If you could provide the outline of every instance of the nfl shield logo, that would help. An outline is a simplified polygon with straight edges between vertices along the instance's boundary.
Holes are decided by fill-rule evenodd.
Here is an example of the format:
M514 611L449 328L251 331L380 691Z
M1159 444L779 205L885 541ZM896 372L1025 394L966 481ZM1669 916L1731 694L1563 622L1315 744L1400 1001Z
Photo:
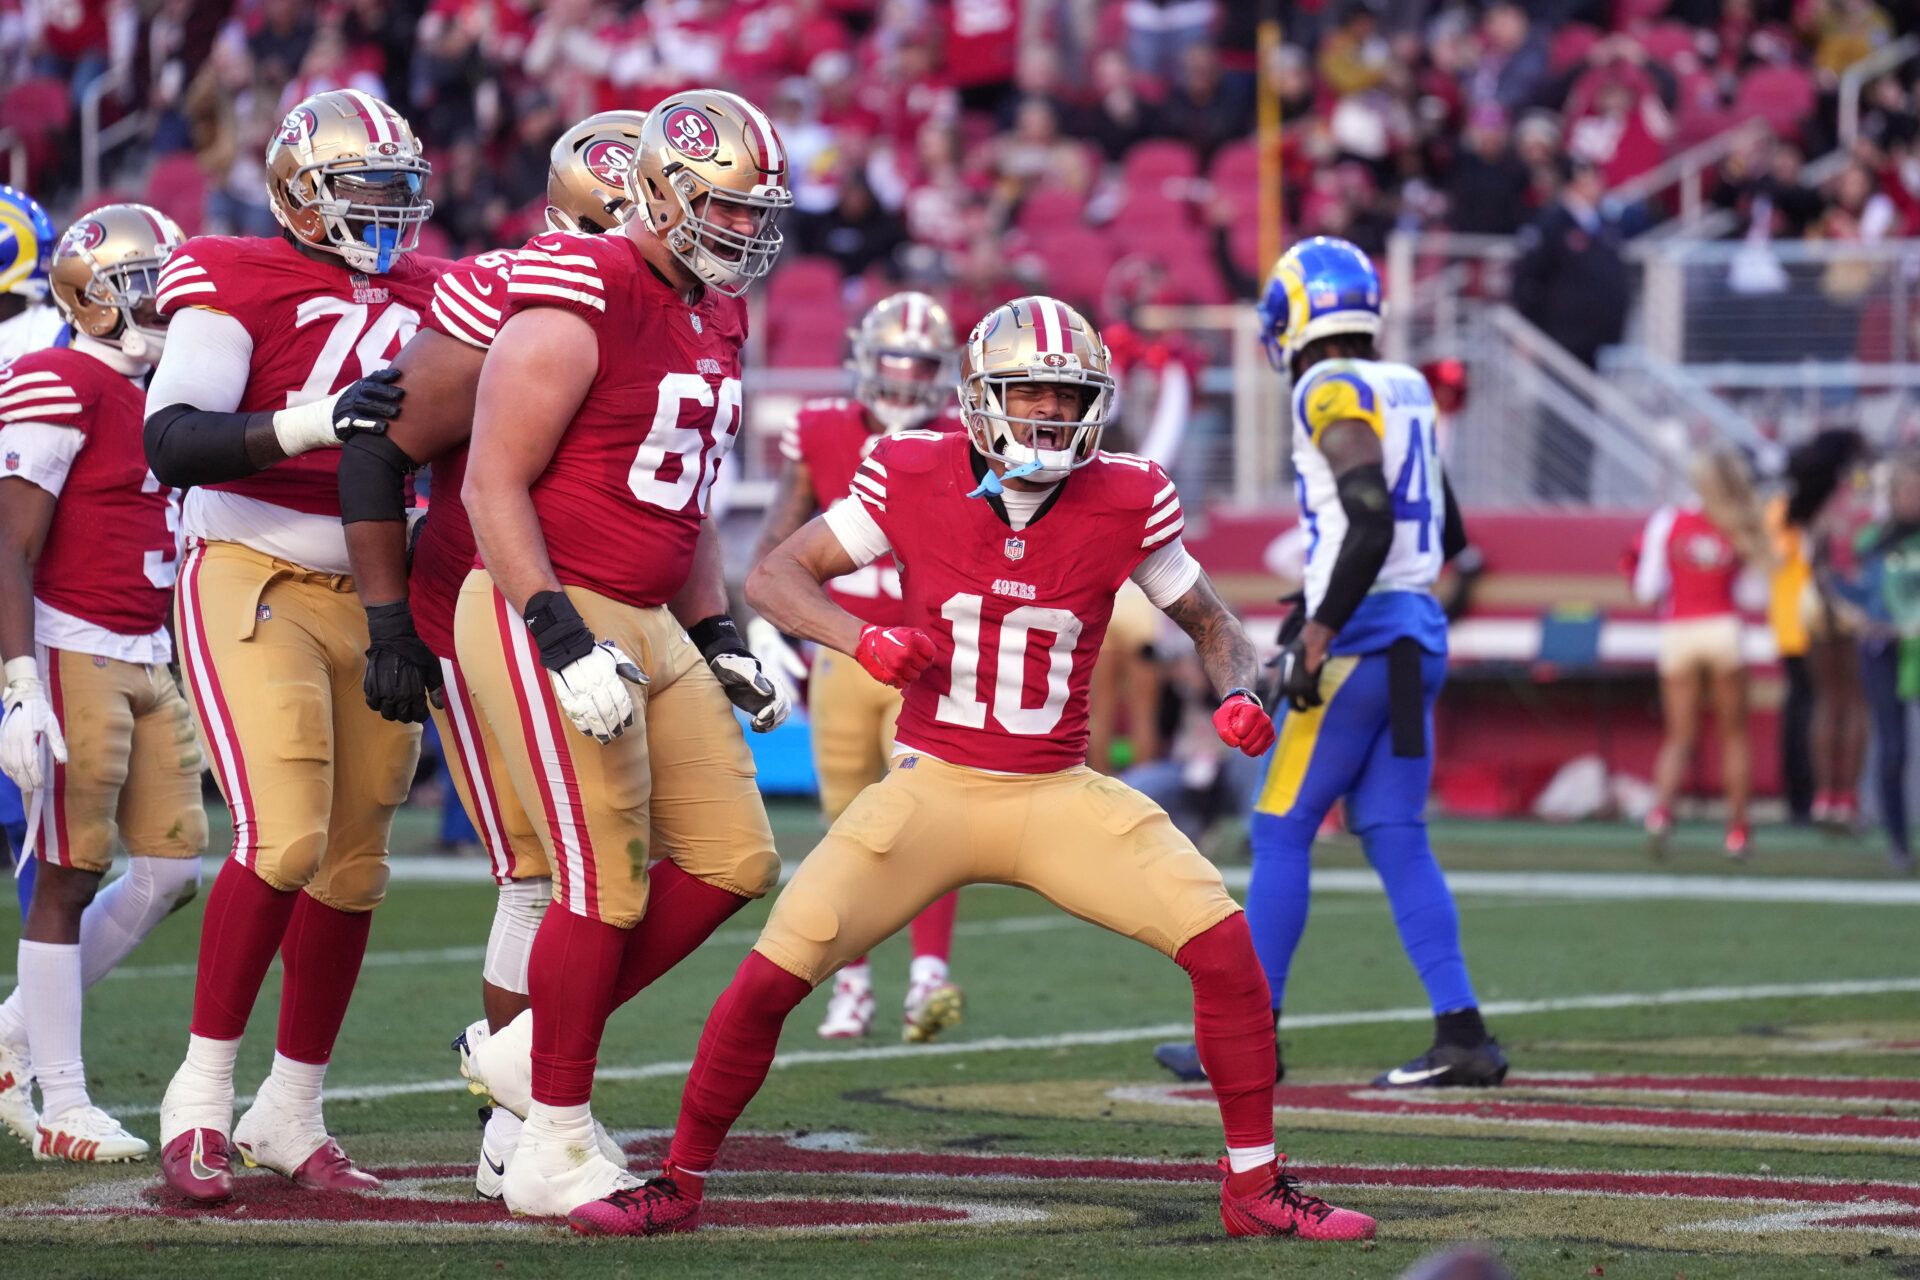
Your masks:
M690 313L689 318L693 331L697 334L703 333L703 323L700 317L697 313Z
M8 471L17 471L21 463L21 458L18 452L9 451L5 456L5 466Z
M1018 561L1024 558L1026 546L1024 539L1016 536L1007 538L1005 542L1005 555L1009 561Z

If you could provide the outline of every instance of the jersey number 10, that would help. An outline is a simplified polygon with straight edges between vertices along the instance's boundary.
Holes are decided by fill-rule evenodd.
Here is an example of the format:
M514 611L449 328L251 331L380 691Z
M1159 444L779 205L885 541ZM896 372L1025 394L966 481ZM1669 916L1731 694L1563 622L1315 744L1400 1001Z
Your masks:
M1047 734L1057 725L1068 697L1074 649L1084 624L1065 609L1022 604L991 626L998 633L991 704L993 719L1010 734L1029 735ZM984 728L990 705L979 698L979 673L982 651L984 597L960 592L946 601L939 612L952 628L954 648L950 669L950 691L939 698L935 719L969 728ZM1027 652L1033 631L1050 633L1044 700L1037 706L1026 706Z

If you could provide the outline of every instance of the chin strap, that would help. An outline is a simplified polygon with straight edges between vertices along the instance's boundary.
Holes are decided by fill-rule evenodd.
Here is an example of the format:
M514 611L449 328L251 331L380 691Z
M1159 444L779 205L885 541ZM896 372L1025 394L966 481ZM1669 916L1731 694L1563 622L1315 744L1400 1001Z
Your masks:
M1037 460L1031 460L1007 470L1004 475L996 474L990 467L975 489L965 496L972 498L998 496L1004 492L1003 480L1018 479L1037 473L1043 469L1042 464Z

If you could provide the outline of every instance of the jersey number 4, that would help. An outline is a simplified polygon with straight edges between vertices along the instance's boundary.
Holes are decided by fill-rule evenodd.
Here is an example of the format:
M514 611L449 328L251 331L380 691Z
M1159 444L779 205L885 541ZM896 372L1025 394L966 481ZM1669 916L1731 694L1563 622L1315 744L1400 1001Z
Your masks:
M1423 554L1429 552L1436 536L1434 495L1429 468L1429 453L1437 455L1437 441L1432 423L1424 428L1416 418L1411 424L1408 450L1392 490L1393 513L1396 522L1413 522L1417 525L1418 551Z
M1068 697L1074 649L1083 626L1079 618L1064 609L1022 604L990 627L997 639L990 707L994 720L1009 733L1027 735L1047 734L1057 725ZM937 720L970 728L984 728L990 705L979 697L984 598L979 594L959 593L948 599L939 612L952 628L954 648L950 671L950 692L940 697L935 712ZM1037 706L1028 706L1027 655L1033 631L1052 635L1047 649L1044 697Z

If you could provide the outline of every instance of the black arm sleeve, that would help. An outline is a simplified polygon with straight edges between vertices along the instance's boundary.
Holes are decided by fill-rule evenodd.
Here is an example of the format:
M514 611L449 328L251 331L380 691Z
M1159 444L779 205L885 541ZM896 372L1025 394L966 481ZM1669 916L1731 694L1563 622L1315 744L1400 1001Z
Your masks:
M342 523L349 524L361 521L403 521L406 517L406 478L419 464L383 434L357 432L342 445L337 473Z
M1464 520L1450 483L1443 470L1442 475L1443 498L1445 505L1445 515L1441 538L1443 562L1451 561L1470 544L1464 524Z
M199 410L183 403L158 410L146 418L143 437L148 464L157 480L171 487L184 488L233 480L256 474L283 457L272 431L272 413L239 413Z
M1328 587L1313 620L1337 632L1346 624L1374 584L1390 550L1394 532L1391 501L1381 464L1364 464L1341 474L1336 488L1349 524L1333 567Z

